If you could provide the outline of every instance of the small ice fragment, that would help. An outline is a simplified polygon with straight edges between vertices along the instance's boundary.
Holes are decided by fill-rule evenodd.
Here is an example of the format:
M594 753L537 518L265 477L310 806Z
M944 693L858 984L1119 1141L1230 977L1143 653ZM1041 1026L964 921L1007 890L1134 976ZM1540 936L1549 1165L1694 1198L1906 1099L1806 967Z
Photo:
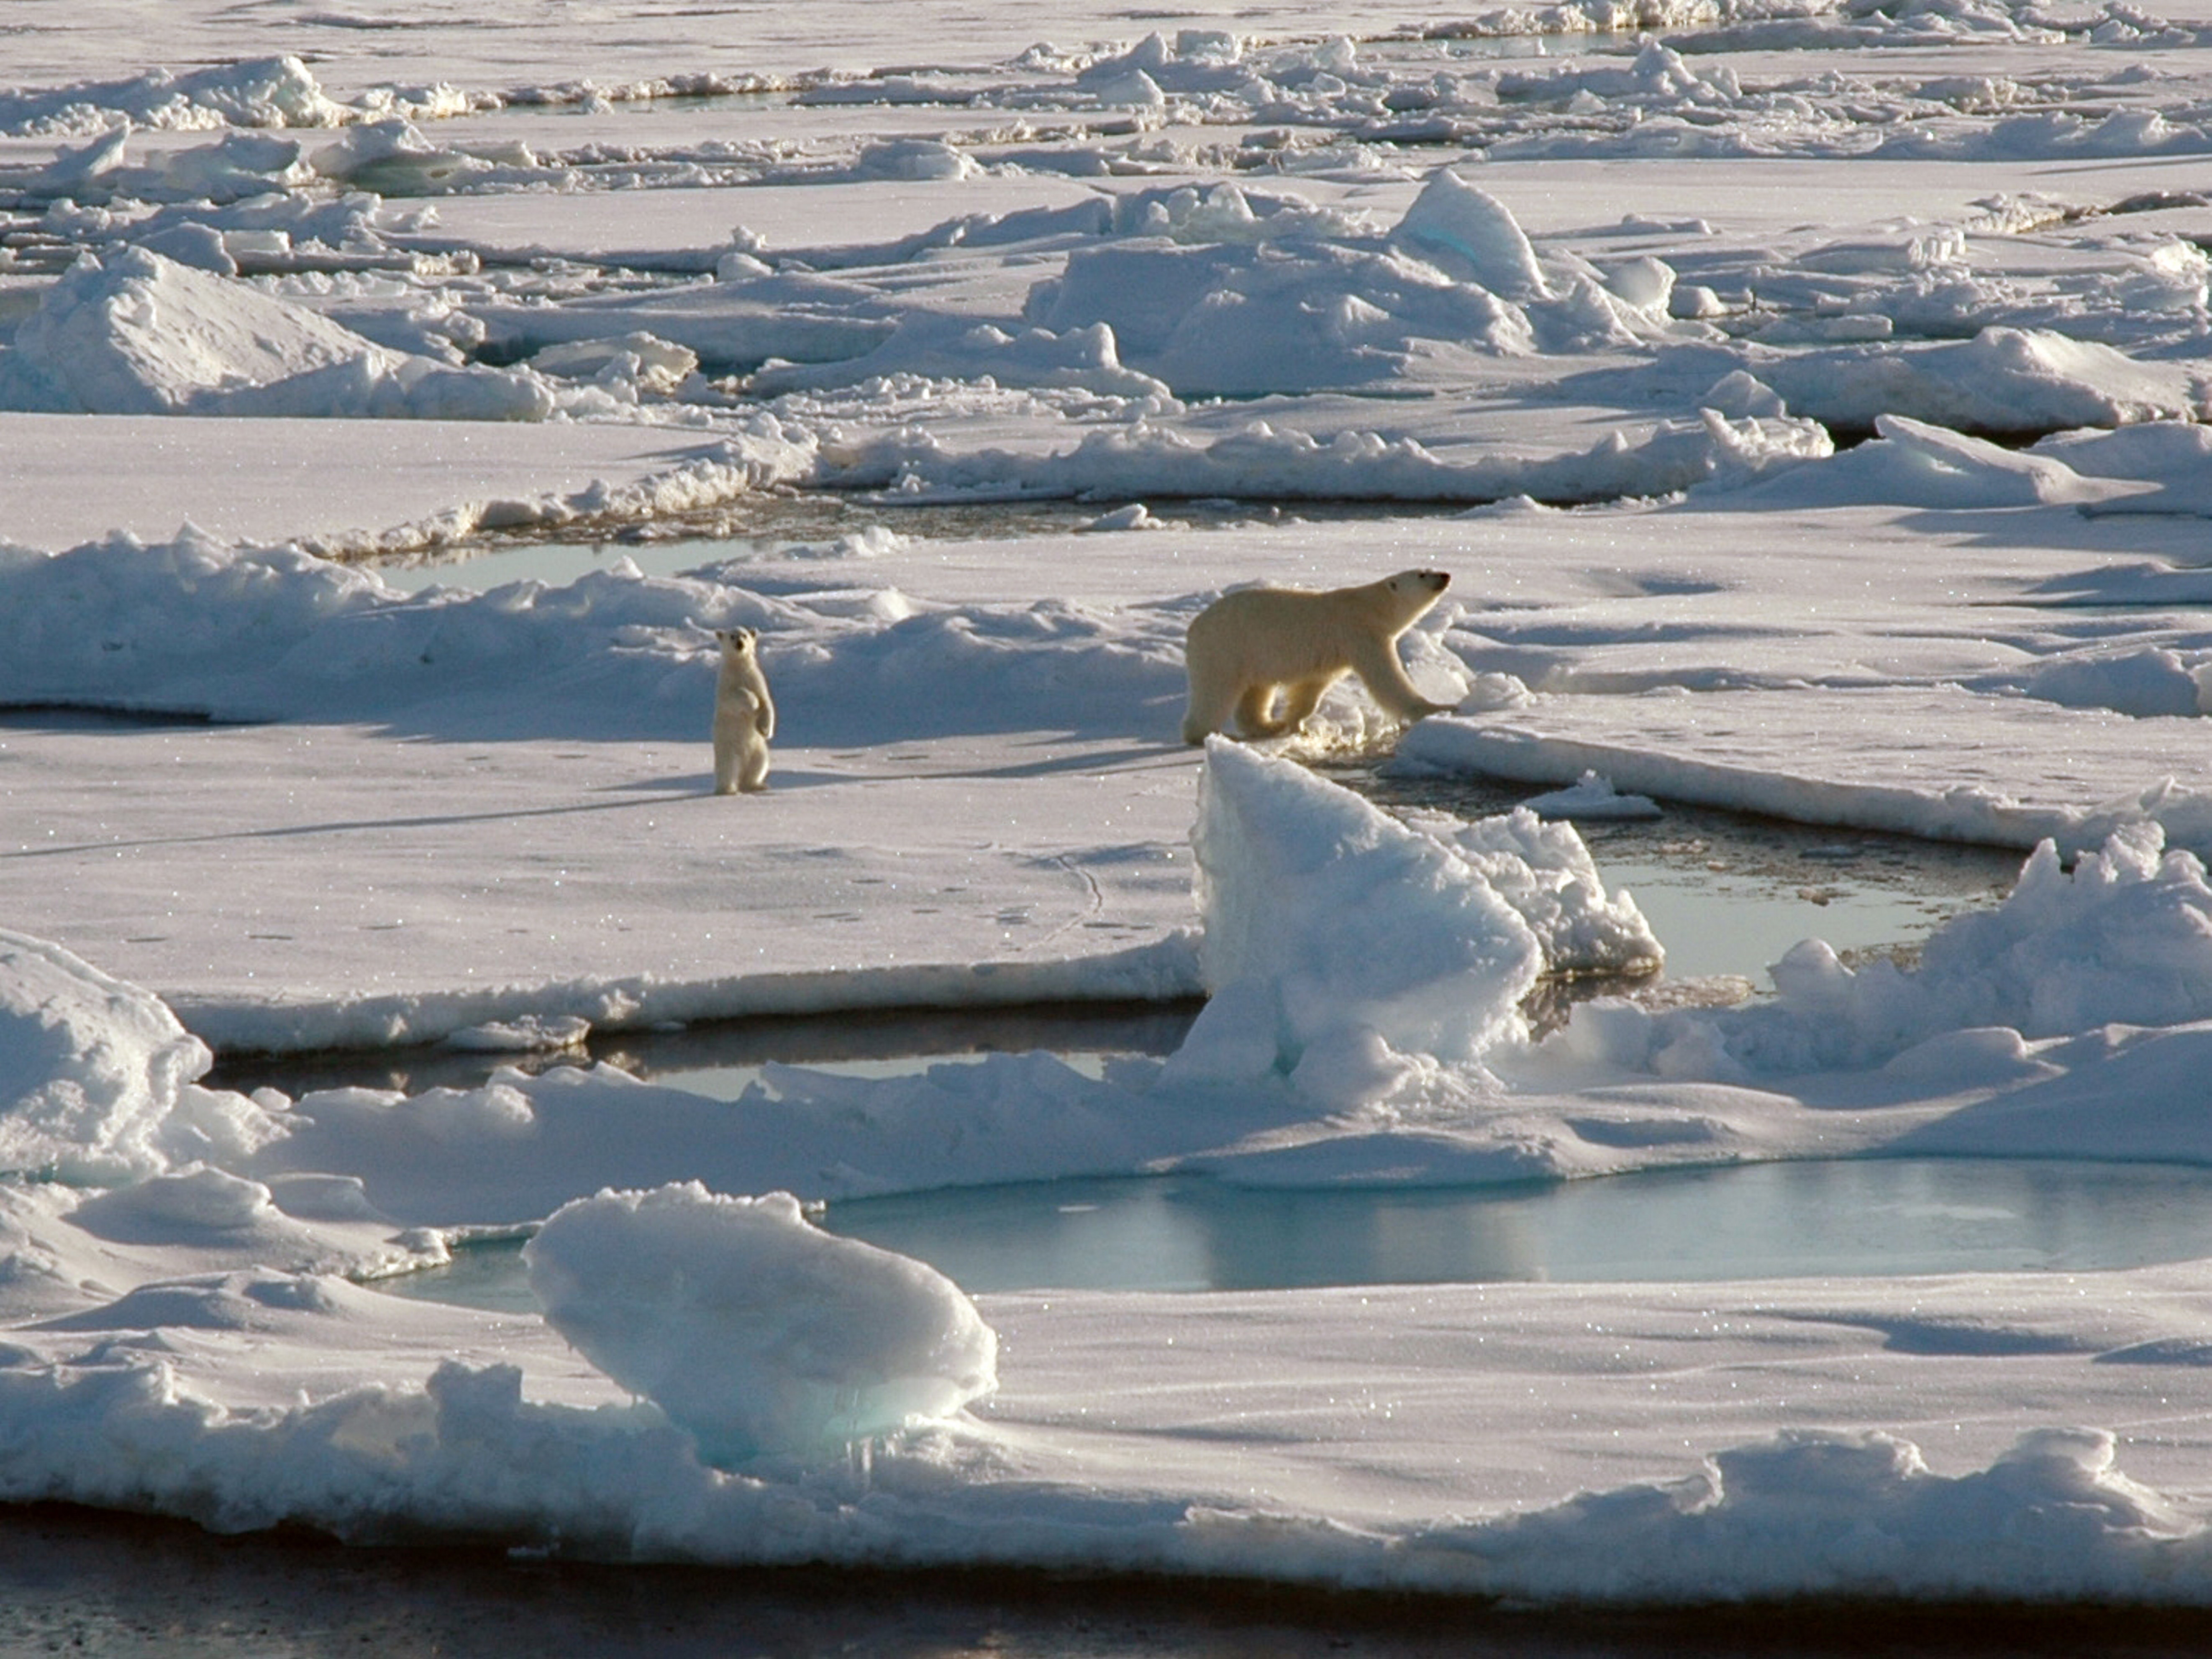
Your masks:
M1646 796L1619 793L1609 779L1587 769L1574 785L1529 799L1522 804L1543 817L1598 821L1650 820L1664 815L1656 803Z
M523 1015L510 1020L489 1022L458 1030L447 1038L447 1047L474 1052L525 1052L555 1051L581 1047L590 1032L590 1022L582 1017L568 1015Z
M1152 518L1143 503L1132 503L1098 517L1080 526L1081 531L1097 532L1154 529L1164 527L1160 521Z

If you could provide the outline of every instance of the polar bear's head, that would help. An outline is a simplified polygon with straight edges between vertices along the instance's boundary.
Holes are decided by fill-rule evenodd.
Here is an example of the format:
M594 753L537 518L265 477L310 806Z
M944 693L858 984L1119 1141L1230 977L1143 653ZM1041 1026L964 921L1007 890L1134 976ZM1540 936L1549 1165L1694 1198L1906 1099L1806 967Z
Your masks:
M1443 571L1416 569L1401 572L1386 580L1387 585L1395 594L1411 599L1432 599L1449 586L1450 575Z
M758 636L756 629L739 628L714 630L726 658L743 659L754 654Z

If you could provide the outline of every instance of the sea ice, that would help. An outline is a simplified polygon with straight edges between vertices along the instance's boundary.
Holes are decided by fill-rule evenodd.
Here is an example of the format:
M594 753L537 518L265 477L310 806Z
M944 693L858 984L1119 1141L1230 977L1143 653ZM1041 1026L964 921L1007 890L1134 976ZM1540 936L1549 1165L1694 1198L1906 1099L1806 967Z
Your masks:
M556 400L542 380L530 374L446 363L387 350L336 323L232 280L135 248L80 260L16 329L12 349L0 356L0 406L25 410L106 415L200 413L266 416L356 416L540 420L552 413Z
M2201 1084L2212 1038L2212 799L2203 773L2206 242L2204 19L1957 0L1825 12L1747 0L1574 1L1354 39L1305 0L1267 0L1110 42L1071 3L692 9L682 35L568 7L520 31L416 0L349 12L83 0L14 32L0 118L0 1493L380 1539L453 1534L617 1559L1048 1566L1629 1604L1823 1595L2206 1603L2204 1267L1730 1285L1479 1285L1181 1297L1039 1291L988 1300L811 1228L793 1200L1143 1169L1389 1188L1795 1158L1898 1152L2212 1161ZM1190 928L1194 761L1171 741L1182 626L1209 594L1249 580L1331 585L1417 562L1455 574L1413 669L1466 696L1404 737L1398 763L1903 831L2034 848L2012 899L1942 929L1909 969L1790 951L1770 1002L1723 1010L1598 1002L1531 1045L1517 1001L1540 974L1649 969L1661 945L1567 823L1383 813L1267 750L1207 759ZM454 1089L212 1090L207 1048L544 1043L714 1016L1194 994L1209 1009L1169 1060L990 1053L890 1078L773 1065L734 1103L576 1065ZM711 627L758 626L787 726L776 792L737 820L704 787ZM532 1251L558 1327L380 1296L357 1284L554 1218ZM559 537L591 575L396 590L349 561ZM1374 738L1347 687L1338 737Z
M811 1455L953 1413L995 1388L996 1337L958 1288L923 1263L818 1230L787 1193L753 1199L723 1197L694 1183L578 1200L556 1212L526 1247L532 1288L550 1324L611 1377L661 1407L714 1463L744 1462L769 1454Z
M81 1180L112 1181L152 1173L166 1163L156 1145L181 1097L211 1064L212 1055L157 999L93 967L52 943L9 932L0 933L0 1170Z

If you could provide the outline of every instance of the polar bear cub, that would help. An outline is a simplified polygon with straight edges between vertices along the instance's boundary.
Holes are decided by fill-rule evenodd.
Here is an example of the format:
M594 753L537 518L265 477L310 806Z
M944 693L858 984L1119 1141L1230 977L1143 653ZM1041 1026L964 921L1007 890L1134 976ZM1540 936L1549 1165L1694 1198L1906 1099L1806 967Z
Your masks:
M1185 650L1189 692L1182 738L1191 744L1226 728L1233 714L1238 736L1267 738L1297 728L1313 713L1331 685L1347 672L1356 673L1374 700L1390 714L1408 721L1451 708L1425 698L1407 678L1396 654L1395 641L1437 603L1450 580L1448 573L1410 569L1368 584L1322 591L1265 586L1233 590L1206 607L1189 623Z
M713 727L716 794L764 790L769 768L769 744L775 732L775 708L758 658L757 630L742 628L715 631L720 652Z

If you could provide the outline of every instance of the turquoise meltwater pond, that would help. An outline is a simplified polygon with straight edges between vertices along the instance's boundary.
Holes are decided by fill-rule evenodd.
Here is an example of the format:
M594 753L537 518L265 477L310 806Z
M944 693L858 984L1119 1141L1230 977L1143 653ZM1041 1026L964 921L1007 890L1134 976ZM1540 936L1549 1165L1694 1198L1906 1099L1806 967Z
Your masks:
M1577 1182L1463 1189L1253 1189L1194 1176L1054 1182L944 1190L832 1204L820 1216L824 1227L930 1262L972 1293L1018 1290L1247 1291L1407 1283L1526 1281L1693 1281L1726 1279L1880 1277L1977 1271L2081 1271L2124 1267L2212 1255L2212 1170L2182 1167L1975 1159L1866 1159L1659 1172ZM465 1248L451 1267L390 1282L394 1292L509 1310L533 1308L517 1243Z

